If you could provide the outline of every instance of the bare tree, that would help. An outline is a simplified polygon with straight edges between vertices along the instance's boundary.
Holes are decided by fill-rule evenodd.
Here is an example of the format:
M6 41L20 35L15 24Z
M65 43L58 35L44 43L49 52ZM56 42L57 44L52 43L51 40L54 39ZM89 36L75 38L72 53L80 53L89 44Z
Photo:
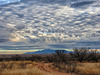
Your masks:
M54 54L53 55L55 59L53 60L56 62L61 63L64 62L62 63L67 63L68 62L67 58L68 60L67 55L65 50L56 50Z
M76 58L77 60L81 62L87 59L88 57L88 55L87 55L89 51L89 48L84 48L86 47L82 48L74 48L73 51L75 52L71 53L70 54L72 58Z
M12 60L18 61L22 58L21 57L20 55L14 55L16 56L12 56Z
M97 51L97 49L93 50L90 50L88 58L92 61L98 62L99 58L100 60L100 55Z

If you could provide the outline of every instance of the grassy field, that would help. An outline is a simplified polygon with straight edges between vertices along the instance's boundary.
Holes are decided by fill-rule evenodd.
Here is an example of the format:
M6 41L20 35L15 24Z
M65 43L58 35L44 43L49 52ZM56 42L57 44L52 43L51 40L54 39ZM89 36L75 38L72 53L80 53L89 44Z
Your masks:
M5 62L0 62L0 75L50 75L50 74L44 71L42 71L39 69L35 67L38 63L29 61L11 61L7 62L3 61Z
M76 73L80 74L81 75L100 75L100 63L80 63L79 65L81 66L77 66L76 69Z
M50 73L40 69L36 67L36 66L40 64L42 62L38 62L26 61L13 61L5 62L7 61L4 61L0 62L0 75L53 75L51 74ZM67 72L72 73L78 75L100 75L100 63L76 63L76 67L75 65L71 65L69 64L65 65L65 68L62 67L64 66L60 67L60 71L59 68L57 69L58 68L52 65L50 65L51 67L49 68L54 69L58 71L63 72L67 75L66 73L69 73ZM45 61L44 64L46 64ZM61 66L60 63L59 66ZM75 70L73 71L70 70Z

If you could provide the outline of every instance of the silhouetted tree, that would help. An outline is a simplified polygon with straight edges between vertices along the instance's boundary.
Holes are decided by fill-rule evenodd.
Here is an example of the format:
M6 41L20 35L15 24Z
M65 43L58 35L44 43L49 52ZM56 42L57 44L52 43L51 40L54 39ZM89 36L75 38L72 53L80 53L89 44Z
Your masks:
M21 56L19 55L14 55L16 56L12 56L12 60L17 61L21 60Z
M93 50L90 50L88 58L92 61L98 62L99 58L100 60L100 55L97 51L97 49Z
M65 50L56 50L54 54L53 55L55 59L54 60L55 62L62 63L62 62L67 63L68 62L67 58L68 60L67 55Z
M42 61L43 59L41 56L37 55L32 55L30 59L32 61Z
M89 48L74 48L73 51L75 52L71 53L70 54L72 58L76 58L77 60L81 62L87 59L88 59L88 55L87 55L89 51Z

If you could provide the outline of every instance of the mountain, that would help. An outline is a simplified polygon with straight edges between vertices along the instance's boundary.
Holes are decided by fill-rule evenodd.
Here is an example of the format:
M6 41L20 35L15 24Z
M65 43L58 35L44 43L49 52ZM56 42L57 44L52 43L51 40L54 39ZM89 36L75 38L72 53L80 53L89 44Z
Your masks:
M28 52L23 54L50 54L55 53L56 50L48 49L44 49L44 50L33 52ZM72 51L65 51L65 53L70 53Z

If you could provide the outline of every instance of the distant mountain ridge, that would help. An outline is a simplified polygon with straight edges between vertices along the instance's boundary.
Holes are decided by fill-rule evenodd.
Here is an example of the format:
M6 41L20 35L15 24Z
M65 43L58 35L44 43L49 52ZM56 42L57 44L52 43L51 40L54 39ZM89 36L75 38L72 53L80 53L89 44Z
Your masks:
M49 49L46 49L42 50L34 52L29 52L23 54L50 54L55 53L56 50ZM65 50L65 53L69 53L73 51L69 51Z

